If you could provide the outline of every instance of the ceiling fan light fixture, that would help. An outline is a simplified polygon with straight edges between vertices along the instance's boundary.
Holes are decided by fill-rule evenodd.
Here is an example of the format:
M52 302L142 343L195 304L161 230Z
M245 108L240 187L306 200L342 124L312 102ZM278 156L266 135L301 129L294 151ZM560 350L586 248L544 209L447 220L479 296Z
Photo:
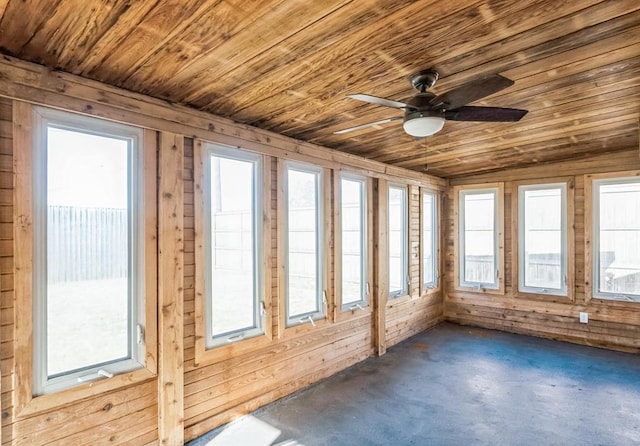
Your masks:
M408 134L415 137L423 137L430 136L438 132L443 128L445 120L443 117L433 116L422 116L406 120L403 124L404 131Z

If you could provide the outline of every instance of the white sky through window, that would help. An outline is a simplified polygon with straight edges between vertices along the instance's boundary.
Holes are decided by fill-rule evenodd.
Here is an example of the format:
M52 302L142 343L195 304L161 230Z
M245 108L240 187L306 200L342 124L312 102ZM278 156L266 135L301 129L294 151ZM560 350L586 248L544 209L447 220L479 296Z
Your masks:
M111 136L107 137L52 127L48 127L48 191L47 201L49 206L61 206L115 208L123 209L128 207L127 175L128 141Z

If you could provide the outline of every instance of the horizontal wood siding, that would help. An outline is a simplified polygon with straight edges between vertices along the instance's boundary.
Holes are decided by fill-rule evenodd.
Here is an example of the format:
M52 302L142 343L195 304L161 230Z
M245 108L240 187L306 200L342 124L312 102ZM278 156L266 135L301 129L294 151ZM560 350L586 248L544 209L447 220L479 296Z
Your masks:
M13 269L13 154L12 122L12 101L0 98L0 277L0 347L1 397L2 441L10 439L12 435L12 420L13 406L12 399L14 362L13 345L13 332L14 328L13 319L14 284Z
M504 295L495 295L454 291L454 263L458 254L453 252L454 209L450 206L446 215L446 275L447 291L445 305L445 318L455 322L544 337L594 346L640 353L640 305L631 303L623 304L616 302L587 302L585 295L585 218L585 187L584 174L623 171L640 168L640 160L637 146L629 150L613 154L595 156L585 160L539 165L492 174L462 177L450 180L452 185L471 184L498 181L505 181L505 247L506 291ZM574 184L574 250L575 254L574 283L574 302L562 297L542 299L517 297L513 284L515 274L512 257L514 238L512 234L512 223L517 216L517 209L512 209L512 197L517 191L514 181L530 180L544 182L557 177L572 177ZM589 312L589 324L579 324L579 312ZM446 203L454 203L450 192Z

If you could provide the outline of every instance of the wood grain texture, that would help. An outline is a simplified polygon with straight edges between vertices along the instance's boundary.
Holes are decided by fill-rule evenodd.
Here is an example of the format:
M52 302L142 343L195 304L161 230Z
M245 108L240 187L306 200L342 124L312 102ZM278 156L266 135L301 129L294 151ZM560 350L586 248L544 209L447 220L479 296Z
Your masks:
M37 66L8 57L0 59L0 95L163 131L165 143L182 141L184 153L161 160L160 191L159 335L158 380L105 391L57 410L16 419L13 406L16 352L14 312L21 278L13 272L20 242L14 247L15 218L22 204L13 198L13 153L11 106L0 101L0 355L4 443L30 442L38 435L53 442L95 443L114 434L112 443L137 444L181 442L371 356L441 320L443 311L450 320L638 352L638 310L586 301L585 261L587 174L638 169L638 130L640 5L634 0L562 2L543 0L490 2L474 0L455 2L392 0L384 2L338 0L313 4L300 0L182 2L186 8L172 8L177 2L154 2L0 0L0 45L7 54L46 66ZM374 312L319 324L210 361L197 361L198 273L198 210L192 137L263 154L273 176L264 184L271 192L265 217L272 224L264 248L273 254L265 260L271 279L271 330L282 335L281 273L276 253L282 248L278 163L286 159L312 163L337 172L344 168L369 177L377 189L373 196ZM514 297L512 234L514 182L570 175L575 180L575 302L530 300ZM515 85L477 104L522 107L531 112L517 124L447 123L442 133L417 142L392 125L339 136L331 133L340 128L387 117L394 111L345 99L345 94L363 92L402 100L414 93L406 79L412 72L432 66L443 74L434 91L442 92L484 75L498 72L516 81ZM505 295L487 295L454 289L451 274L456 263L450 236L455 218L447 181L423 174L425 168L457 185L505 182ZM408 297L386 302L386 184L390 181L409 185L411 290ZM415 197L419 186L444 191L443 290L423 295L419 291L419 206ZM576 311L589 310L592 322L587 327L576 324ZM326 270L337 267L328 257Z
M445 216L446 239L445 318L455 322L486 327L600 347L635 352L640 352L640 309L636 303L592 299L591 292L592 237L591 220L591 178L636 175L640 166L640 158L635 144L624 151L618 152L614 155L601 155L582 160L513 169L491 174L482 174L452 179L453 186L447 199L452 205ZM543 184L559 180L568 181L568 222L573 222L573 235L567 238L571 240L568 285L572 291L572 298L517 293L517 234L514 226L517 222L517 202L514 196L519 184ZM506 279L504 296L478 293L471 290L455 290L457 254L453 248L457 214L454 194L459 185L481 186L495 180L504 180L505 202L504 220L505 224ZM589 312L589 324L580 324L578 320L579 312Z
M183 336L184 250L183 190L184 136L161 131L159 141L159 163L158 252L159 357L158 398L158 433L160 444L179 445L184 442L184 402L183 398L184 384Z
M374 193L375 219L374 256L375 260L374 267L374 327L375 349L378 356L384 355L387 349L386 338L386 312L389 290L389 281L388 274L389 270L388 247L389 240L388 207L388 182L385 180L379 180L375 182Z
M32 318L33 306L32 302L33 286L32 276L33 270L33 223L34 219L32 174L33 168L33 112L30 104L14 101L13 107L14 179L13 201L15 210L14 233L14 271L17 278L15 285L15 301L13 306L16 312L14 322L14 358L13 408L18 412L22 411L32 399L32 359L33 339Z
M234 0L121 2L113 0L1 0L0 5L0 46L6 54L204 111L287 136L421 172L426 164L436 176L449 177L526 166L532 163L584 158L599 153L625 151L637 131L637 100L640 82L640 45L635 37L640 31L640 4L634 0L560 2L552 0L500 1L467 0L452 2L393 0L383 2L334 0L311 4L300 0L239 1ZM399 122L335 136L333 131L394 116L394 111L345 98L349 93L368 93L401 101L415 94L407 79L411 74L433 66L442 75L434 90L438 94L487 75L500 73L516 82L513 86L476 103L528 109L530 113L519 123L447 122L443 130L430 138L416 141L404 133Z

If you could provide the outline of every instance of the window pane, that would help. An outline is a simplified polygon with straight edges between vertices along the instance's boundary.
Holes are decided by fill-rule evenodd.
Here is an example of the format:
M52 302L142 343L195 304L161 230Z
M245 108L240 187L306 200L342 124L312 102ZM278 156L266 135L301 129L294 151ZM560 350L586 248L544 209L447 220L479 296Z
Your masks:
M563 289L562 256L563 247L562 236L562 188L524 190L523 196L524 202L524 286L529 287L559 289Z
M212 301L211 322L211 335L214 336L255 327L257 323L256 318L255 248L254 179L255 166L254 162L215 156L210 156L211 182L210 186L211 196L211 253L211 297Z
M598 292L609 293L640 295L640 183L627 182L614 184L601 184L599 188L599 270Z
M316 312L320 310L318 299L319 286L318 269L318 239L319 235L318 220L318 175L314 173L288 169L288 184L287 188L288 212L288 261L287 265L288 293L288 316L292 317Z
M423 256L423 284L426 285L435 284L435 279L434 275L435 269L435 263L434 229L433 224L435 209L435 196L429 193L424 193L422 206L423 218L422 224L423 224L422 244Z
M495 262L495 250L494 217L495 197L494 193L475 193L473 194L464 194L464 281L478 283L494 283L496 267Z
M405 188L389 187L389 213L388 217L389 225L389 290L390 294L396 294L405 290L406 276L406 250L407 230L405 222L406 206L406 193Z
M131 247L129 187L128 177L130 144L127 140L84 133L49 126L47 134L47 150L46 293L46 323L47 375L51 377L66 372L130 357L129 338L131 260L130 251Z
M363 263L364 259L363 252L363 218L364 208L363 203L364 183L361 181L341 179L341 194L342 262L342 305L361 301L363 297Z

